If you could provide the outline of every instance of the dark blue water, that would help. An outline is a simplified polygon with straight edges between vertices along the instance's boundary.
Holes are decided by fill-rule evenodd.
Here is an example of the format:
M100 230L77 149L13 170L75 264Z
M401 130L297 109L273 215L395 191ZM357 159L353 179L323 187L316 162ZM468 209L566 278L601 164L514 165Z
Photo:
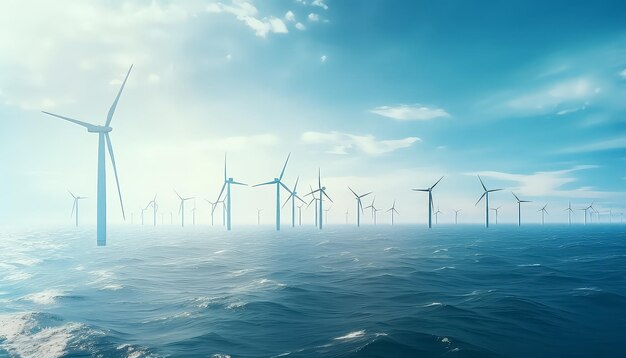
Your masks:
M200 227L183 229L176 227L110 228L109 247L96 247L93 229L7 232L0 235L0 356L37 357L183 357L202 356L265 357L276 356L299 357L475 357L626 356L626 226L500 226L487 230L478 226L443 226L430 230L413 226L365 228L331 228L320 233L313 228L287 229L280 234L248 228L229 233Z

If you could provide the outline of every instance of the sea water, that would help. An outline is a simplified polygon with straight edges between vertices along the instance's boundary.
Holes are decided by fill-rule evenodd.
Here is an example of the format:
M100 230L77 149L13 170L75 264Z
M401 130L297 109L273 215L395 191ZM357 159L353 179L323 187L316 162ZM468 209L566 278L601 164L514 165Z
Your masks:
M0 232L0 356L21 357L386 357L479 357L626 356L626 225L496 226L489 228L459 225L439 226L429 230L421 226L326 227L323 232L311 227L285 228L279 233L267 228L246 227L225 232L222 227L128 226L110 227L107 247L96 247L95 227L36 230L6 230Z

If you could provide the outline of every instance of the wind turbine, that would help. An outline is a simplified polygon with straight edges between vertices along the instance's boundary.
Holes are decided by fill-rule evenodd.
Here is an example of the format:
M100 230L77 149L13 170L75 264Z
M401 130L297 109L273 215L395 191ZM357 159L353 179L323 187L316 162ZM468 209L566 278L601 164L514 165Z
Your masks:
M165 213L161 213L161 217L162 221L161 219L161 225L165 224L164 223L164 217Z
M192 209L192 225L195 225L196 209L197 211L196 205L196 201L194 197L194 207Z
M375 206L374 207L376 196L374 196L374 197L371 204L368 206L364 208L367 209L371 209L372 217L374 225L375 223L376 225L376 216L375 214L377 210Z
M310 205L310 204L314 202L315 204L314 208L315 220L315 226L317 227L319 226L318 213L318 198L317 198L313 195L311 200L307 205L307 209ZM309 185L310 187L310 191L313 192L313 190L311 185Z
M260 225L261 215L261 211L262 213L263 209L258 209L257 207L257 225Z
M571 214L574 212L572 208L571 207L571 201L569 201L568 203L568 207L563 211L568 211L568 224L571 225Z
M347 209L345 213L346 221L346 226L348 223L349 210Z
M492 208L490 209L495 211L496 218L495 222L497 226L498 222L498 215L499 209L503 206L499 206L496 208Z
M304 205L305 204L302 204L298 206L298 218L299 226L303 225L302 224L302 222L301 218L302 220L301 210Z
M522 200L520 200L512 191L513 196L516 198L518 205L518 227L521 226L521 203L528 203L532 201Z
M97 246L106 246L106 185L105 162L105 141L107 146L115 176L123 218L125 221L125 216L122 199L112 145L109 133L113 130L110 126L112 119L120 97L133 66L131 65L119 91L115 99L110 108L104 125L95 125L78 120L43 111L43 113L77 124L86 128L91 133L98 133L99 137L98 148L98 169L97 192Z
M173 212L170 212L170 224L173 225Z
M361 195L356 194L356 192L349 187L348 186L349 190L353 193L357 202L357 206L356 210L357 216L357 227L360 227L360 214L364 212L361 199L366 196L371 194L373 192L369 192L365 194Z
M313 197L315 193L319 193L319 229L321 230L323 227L322 213L323 207L323 196L325 196L329 201L333 202L331 198L327 195L326 191L326 187L321 185L321 169L318 168L318 189L312 191L308 194L306 195L313 195Z
M144 223L144 213L147 209L147 207L145 208L141 208L141 224L143 227Z
M195 197L182 197L175 189L174 191L179 198L180 199L179 214L180 216L181 214L181 226L184 227L184 215L185 211L184 210L184 205L185 201L193 199L195 199Z
M538 211L538 212L542 212L542 224L543 226L545 222L544 217L545 215L543 214L548 214L547 210L546 209L546 208L548 204L547 203L539 210Z
M620 224L623 224L623 217L624 213L622 211L620 214Z
M283 207L291 200L292 227L295 227L295 200L296 198L302 202L302 204L306 202L298 196L297 193L297 187L299 179L299 176L296 180L295 184L292 191L291 190L290 195L287 199L283 205Z
M457 209L459 210L454 210L455 212L455 225L458 224L458 214L461 210L462 212L462 209Z
M486 221L485 221L487 229L489 226L489 193L492 192L500 191L503 189L496 189L488 190L485 186L482 180L478 174L478 177L482 186L484 190L484 191L482 195L476 203L475 206L481 201L483 197L485 197Z
M327 225L328 223L328 213L332 208L332 206L326 209L324 209L325 215L325 221Z
M438 214L442 214L444 213L439 210L439 206L438 205L437 210L434 214L435 216L435 221L437 225L438 223Z
M267 185L276 185L276 230L279 231L280 229L280 220L281 222L280 211L281 207L280 202L280 190L281 186L291 194L292 193L290 190L282 181L283 176L291 154L290 152L285 162L279 177L275 178L271 181L259 184L254 185L254 187L262 186Z
M74 211L76 211L75 220L75 226L78 227L79 219L79 214L78 210L79 204L79 200L82 200L87 198L88 197L75 196L72 192L68 190L69 194L73 197L73 204L72 211L70 217L74 216Z
M224 192L225 188L226 190L225 202L222 202L223 206L223 218L226 213L226 222L227 230L230 231L231 229L231 185L240 185L247 186L247 184L235 181L232 177L227 177L227 168L226 153L224 159L224 182L219 195L216 202L220 202L221 197Z
M158 208L158 204L156 203L156 199L157 195L156 193L152 201L149 202L145 209L147 210L151 205L153 209L153 226L156 226L156 215Z
M433 200L432 195L432 191L437 184L443 179L443 175L435 184L428 188L424 189L412 189L413 191L428 192L428 211L429 215L428 220L429 228L432 228L432 210L434 210Z
M394 200L393 204L391 208L387 210L387 212L391 212L391 224L394 225L394 214L399 214L397 210L395 208L396 201Z
M214 212L217 206L217 202L212 202L207 199L204 200L209 203L211 206L211 226L214 226Z

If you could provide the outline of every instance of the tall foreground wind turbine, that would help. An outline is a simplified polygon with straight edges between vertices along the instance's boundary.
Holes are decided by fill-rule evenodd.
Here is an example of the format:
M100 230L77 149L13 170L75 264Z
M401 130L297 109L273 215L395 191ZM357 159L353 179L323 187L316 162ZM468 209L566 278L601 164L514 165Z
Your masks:
M282 181L286 167L290 157L290 152L285 162L279 177L275 178L271 181L259 184L254 185L254 187L262 186L267 185L276 185L276 230L279 231L280 229L280 211L281 207L280 198L280 188L282 187L286 190L291 194L290 190Z
M394 225L394 214L399 214L398 212L395 208L396 201L394 200L393 204L391 208L387 210L387 212L391 212L391 225Z
M489 193L504 190L502 189L496 189L488 190L485 186L482 180L478 174L478 177L482 186L484 190L483 194L482 195L476 203L475 206L481 201L484 196L485 198L485 211L486 215L485 217L486 221L485 221L487 229L489 226Z
M568 212L568 224L571 225L571 214L574 212L572 208L571 207L571 202L572 201L568 202L568 207L563 210Z
M429 228L432 228L432 218L434 207L432 195L432 191L437 184L443 179L443 175L435 184L428 188L424 189L412 189L413 191L428 192L428 214L429 212L428 220Z
M521 200L512 192L513 195L517 201L518 205L518 227L521 226L521 203L528 203L532 201L522 200Z
M291 212L292 216L291 220L292 224L292 227L295 227L295 200L296 198L302 202L302 203L306 203L304 200L297 195L297 189L299 178L299 176L296 180L295 184L292 191L291 190L290 195L287 199L283 205L283 208L291 199Z
M70 216L71 218L74 214L74 210L76 212L75 217L75 226L78 227L79 219L79 200L86 199L86 197L76 196L71 192L68 189L68 191L73 198L73 204L72 211Z
M356 194L356 192L349 187L348 186L349 189L354 195L357 202L356 215L357 213L357 219L356 221L357 227L360 227L360 214L364 212L361 199L366 196L371 194L373 192L369 192L365 194L360 195Z
M119 91L115 99L110 108L104 125L97 125L43 111L43 113L66 120L84 127L91 133L98 133L99 137L98 152L98 171L97 194L97 246L106 246L106 184L105 161L105 141L106 143L113 168L118 191L123 218L125 221L125 216L122 199L112 145L109 134L113 130L110 126L112 119L120 97L133 66L131 65Z
M231 231L231 217L232 213L231 208L231 185L240 185L247 186L247 184L235 181L232 177L227 177L227 168L226 153L224 159L224 182L219 195L216 202L220 202L221 197L224 192L225 188L226 190L225 202L222 202L223 206L223 218L226 213L226 222L227 230Z
M314 196L316 194L314 193L319 193L319 198L317 199L319 202L319 215L317 215L319 219L319 229L321 230L323 227L322 212L323 214L323 196L324 196L331 202L333 202L331 198L327 195L326 191L326 187L321 185L321 169L318 168L318 189L314 190L313 190L309 193L306 195L310 195Z
M548 214L547 210L546 209L546 208L548 204L547 203L539 210L537 211L542 213L542 225L544 225L545 221L545 214Z
M184 205L185 201L193 199L195 199L195 197L182 197L175 189L174 191L179 198L180 199L179 214L180 216L181 214L181 226L184 227L184 219L185 215Z

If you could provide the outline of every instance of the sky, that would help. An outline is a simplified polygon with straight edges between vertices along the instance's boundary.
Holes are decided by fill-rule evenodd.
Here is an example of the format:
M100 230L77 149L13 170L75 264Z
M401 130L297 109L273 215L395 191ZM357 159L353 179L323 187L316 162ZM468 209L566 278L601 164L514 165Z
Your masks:
M483 191L476 174L480 174L488 188L505 189L490 196L491 207L501 207L498 221L514 223L517 207L512 191L529 203L523 207L523 222L540 223L539 209L547 204L547 222L565 222L568 202L579 209L593 202L601 214L612 210L614 223L626 206L626 4L621 1L428 1L346 0L100 1L65 1L62 6L50 1L6 0L0 7L0 225L71 225L72 199L67 190L89 198L81 202L81 222L95 225L97 162L97 136L74 124L40 113L47 111L102 125L130 64L134 66L113 117L111 135L128 223L158 193L159 212L178 221L178 200L173 190L196 198L198 225L210 222L210 207L204 199L215 200L222 185L224 152L228 153L229 177L252 185L278 177L287 154L292 154L283 179L291 188L298 177L300 195L316 184L318 168L332 200L328 223L335 224L354 223L356 204L348 186L359 193L374 192L363 201L386 211L396 201L398 223L426 223L428 195L410 190L429 186L445 176L433 192L441 223L454 222L454 209L461 209L459 223L483 223L484 203L474 205ZM232 189L233 225L256 224L257 208L263 209L262 222L269 225L274 221L275 189L238 187ZM108 222L123 223L110 161L107 157ZM303 211L303 222L313 224L313 209ZM389 213L379 212L378 223L389 223ZM285 224L291 216L287 207L281 212ZM580 210L572 220L582 222Z

